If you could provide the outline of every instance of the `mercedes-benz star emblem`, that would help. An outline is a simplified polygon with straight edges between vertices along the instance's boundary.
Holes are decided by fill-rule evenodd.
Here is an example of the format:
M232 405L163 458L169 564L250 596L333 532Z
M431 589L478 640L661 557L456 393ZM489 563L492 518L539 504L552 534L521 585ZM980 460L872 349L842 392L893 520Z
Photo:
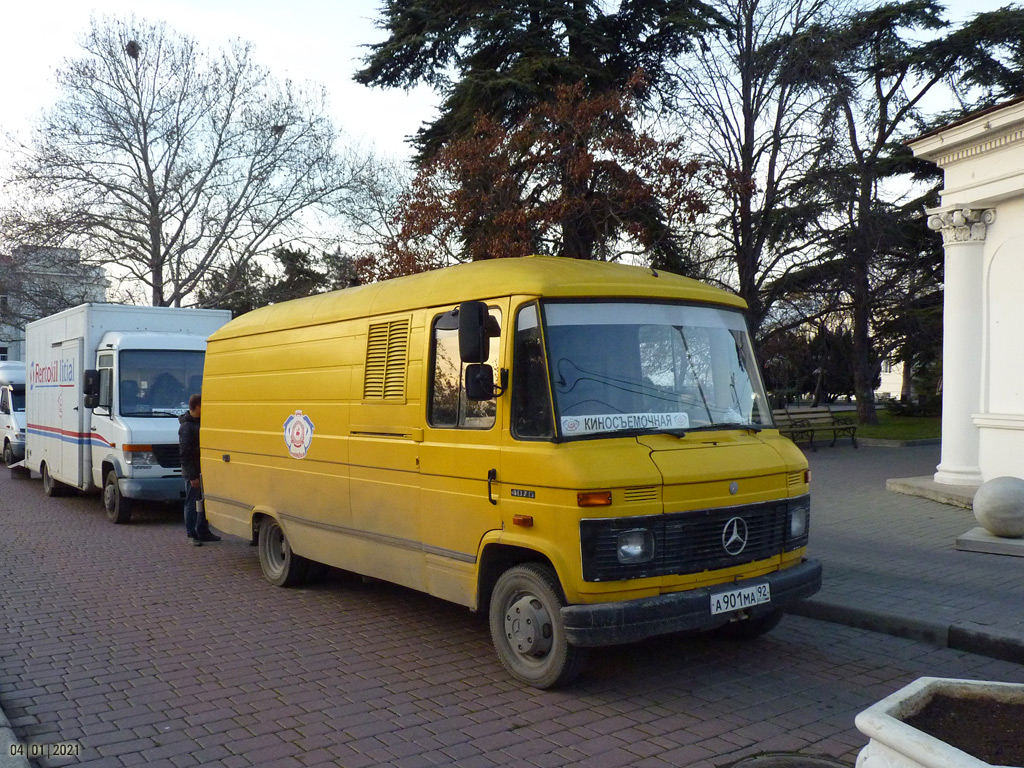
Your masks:
M739 517L735 517L728 520L723 529L722 536L722 544L724 549L729 555L734 556L739 555L745 548L747 544L748 534L747 526L744 519Z

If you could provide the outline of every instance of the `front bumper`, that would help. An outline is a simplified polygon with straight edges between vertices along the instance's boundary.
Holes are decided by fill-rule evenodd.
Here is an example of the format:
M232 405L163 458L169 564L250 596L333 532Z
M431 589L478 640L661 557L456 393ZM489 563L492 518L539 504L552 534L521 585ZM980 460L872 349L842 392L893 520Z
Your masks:
M821 588L823 568L818 560L804 560L798 565L762 576L714 586L621 602L566 606L560 610L568 643L578 646L589 647L635 642L648 637L689 630L710 630L727 623L735 617L735 613L711 614L711 595L718 592L765 583L771 587L771 602L744 610L747 617L756 618L814 594Z
M118 482L121 494L127 498L152 501L174 501L183 500L185 495L185 485L182 477L145 478L134 478L121 477Z

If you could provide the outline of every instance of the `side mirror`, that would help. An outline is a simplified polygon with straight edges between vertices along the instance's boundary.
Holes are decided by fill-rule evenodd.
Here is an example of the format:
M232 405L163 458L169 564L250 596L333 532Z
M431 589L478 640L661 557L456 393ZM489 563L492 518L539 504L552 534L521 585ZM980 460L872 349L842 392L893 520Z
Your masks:
M83 383L84 405L86 408L93 409L99 406L100 390L100 378L98 370L90 369L83 372Z
M465 395L468 401L486 401L494 399L496 395L493 370L491 365L476 363L465 366Z
M478 364L483 363L489 358L489 336L487 330L488 311L485 302L472 301L460 303L458 319L460 359L465 363Z

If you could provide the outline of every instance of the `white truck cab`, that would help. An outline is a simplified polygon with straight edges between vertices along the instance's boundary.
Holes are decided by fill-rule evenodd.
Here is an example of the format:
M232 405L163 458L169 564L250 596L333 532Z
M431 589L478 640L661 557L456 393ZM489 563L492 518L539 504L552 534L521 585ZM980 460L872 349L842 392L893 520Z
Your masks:
M0 435L2 435L2 452L4 463L10 467L23 459L25 450L25 369L24 362L12 361L1 361L0 366Z

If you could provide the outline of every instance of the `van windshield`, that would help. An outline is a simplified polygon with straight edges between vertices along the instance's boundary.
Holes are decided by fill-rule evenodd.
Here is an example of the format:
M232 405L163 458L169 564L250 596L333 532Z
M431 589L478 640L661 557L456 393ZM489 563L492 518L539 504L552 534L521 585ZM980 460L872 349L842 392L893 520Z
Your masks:
M190 395L200 392L205 355L203 351L169 350L125 350L120 352L119 396L119 412L124 416L161 417L177 416L186 412Z
M679 434L701 429L771 427L770 412L742 313L719 307L664 303L614 302L563 302L543 304L547 351L559 434L566 438L604 434L665 432Z
M24 385L16 385L12 387L11 398L12 410L15 412L25 412L25 389Z

